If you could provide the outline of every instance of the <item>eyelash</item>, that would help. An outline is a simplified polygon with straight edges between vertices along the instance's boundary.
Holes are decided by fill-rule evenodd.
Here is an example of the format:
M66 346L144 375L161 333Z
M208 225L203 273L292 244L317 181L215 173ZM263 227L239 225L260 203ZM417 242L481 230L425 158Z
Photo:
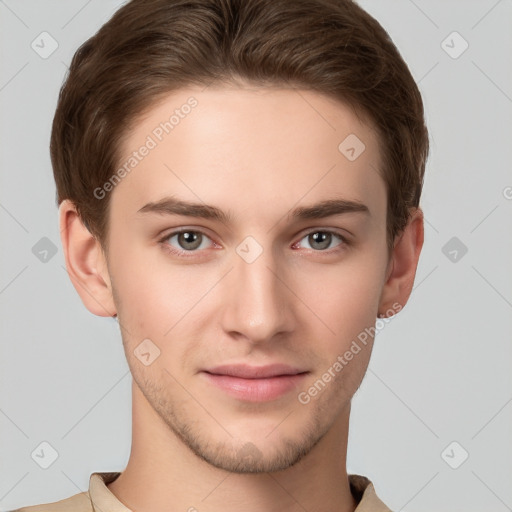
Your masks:
M168 244L167 241L174 236L184 232L198 233L209 239L215 244L206 233L198 229L193 229L184 228L170 232L158 241L167 252L182 257L194 257L202 251L198 249L194 250L180 250ZM308 236L315 233L325 233L333 235L341 240L341 243L334 247L334 248L322 250L308 249L309 250L318 253L332 254L343 250L348 246L350 246L350 242L346 237L335 231L324 229L315 229L304 234L299 241L292 245L295 245Z

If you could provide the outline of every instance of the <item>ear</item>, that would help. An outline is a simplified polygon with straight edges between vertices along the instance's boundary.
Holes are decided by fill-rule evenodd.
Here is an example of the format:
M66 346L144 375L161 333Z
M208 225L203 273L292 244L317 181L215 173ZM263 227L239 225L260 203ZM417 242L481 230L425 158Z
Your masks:
M386 278L381 295L379 305L379 316L384 317L389 316L386 312L391 310L396 312L403 308L407 302L412 291L416 272L420 254L424 240L424 223L422 210L418 208L413 208L408 223L401 234L397 235L392 252L386 273ZM397 311L397 304L401 307Z
M59 205L59 220L61 239L68 274L73 284L86 308L92 313L99 316L114 316L116 312L112 293L112 289L105 256L100 244L83 224L76 210L74 203L66 199Z

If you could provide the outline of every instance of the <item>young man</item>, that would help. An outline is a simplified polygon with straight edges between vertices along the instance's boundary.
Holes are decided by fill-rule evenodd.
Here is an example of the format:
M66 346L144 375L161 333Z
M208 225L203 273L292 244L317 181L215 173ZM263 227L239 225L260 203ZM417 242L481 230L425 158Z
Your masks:
M58 195L62 240L68 273L86 308L97 316L117 316L133 383L133 437L129 465L120 473L92 473L89 490L56 503L18 509L25 511L248 511L389 511L367 477L347 474L346 459L351 399L365 375L373 346L376 318L396 315L405 305L411 292L423 240L423 219L419 203L429 143L420 94L408 69L382 27L351 0L132 0L77 51L62 89L52 131L51 150Z

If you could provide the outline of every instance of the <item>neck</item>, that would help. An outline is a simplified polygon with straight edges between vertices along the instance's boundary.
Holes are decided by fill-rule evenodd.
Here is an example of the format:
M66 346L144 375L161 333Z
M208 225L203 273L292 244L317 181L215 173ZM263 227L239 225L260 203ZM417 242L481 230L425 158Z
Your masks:
M247 512L270 512L314 510L320 512L326 511L353 512L357 504L351 493L346 470L346 459L350 405L342 412L330 429L307 455L296 464L282 471L271 473L241 474L228 472L210 465L195 455L167 426L153 409L134 382L133 386L132 447L127 467L116 480L108 485L109 490L127 507L134 512L156 512L192 511L228 512L242 509Z

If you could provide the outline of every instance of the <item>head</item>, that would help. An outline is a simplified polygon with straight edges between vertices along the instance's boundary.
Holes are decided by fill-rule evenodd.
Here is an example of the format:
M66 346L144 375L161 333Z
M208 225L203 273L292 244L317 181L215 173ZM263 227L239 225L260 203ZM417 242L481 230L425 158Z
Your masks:
M397 313L408 301L423 240L422 216L419 204L429 143L420 93L407 67L384 29L354 2L346 0L132 0L76 51L60 95L51 136L51 154L61 214L61 230L68 272L87 309L99 316L118 316L128 362L141 396L186 446L209 463L233 471L269 471L283 469L298 462L349 413L350 401L364 376L372 349L377 313ZM209 380L209 371L220 365L240 363L258 367L275 363L286 364L303 375L290 381L291 390L263 400L230 395ZM250 445L253 455L241 457Z

